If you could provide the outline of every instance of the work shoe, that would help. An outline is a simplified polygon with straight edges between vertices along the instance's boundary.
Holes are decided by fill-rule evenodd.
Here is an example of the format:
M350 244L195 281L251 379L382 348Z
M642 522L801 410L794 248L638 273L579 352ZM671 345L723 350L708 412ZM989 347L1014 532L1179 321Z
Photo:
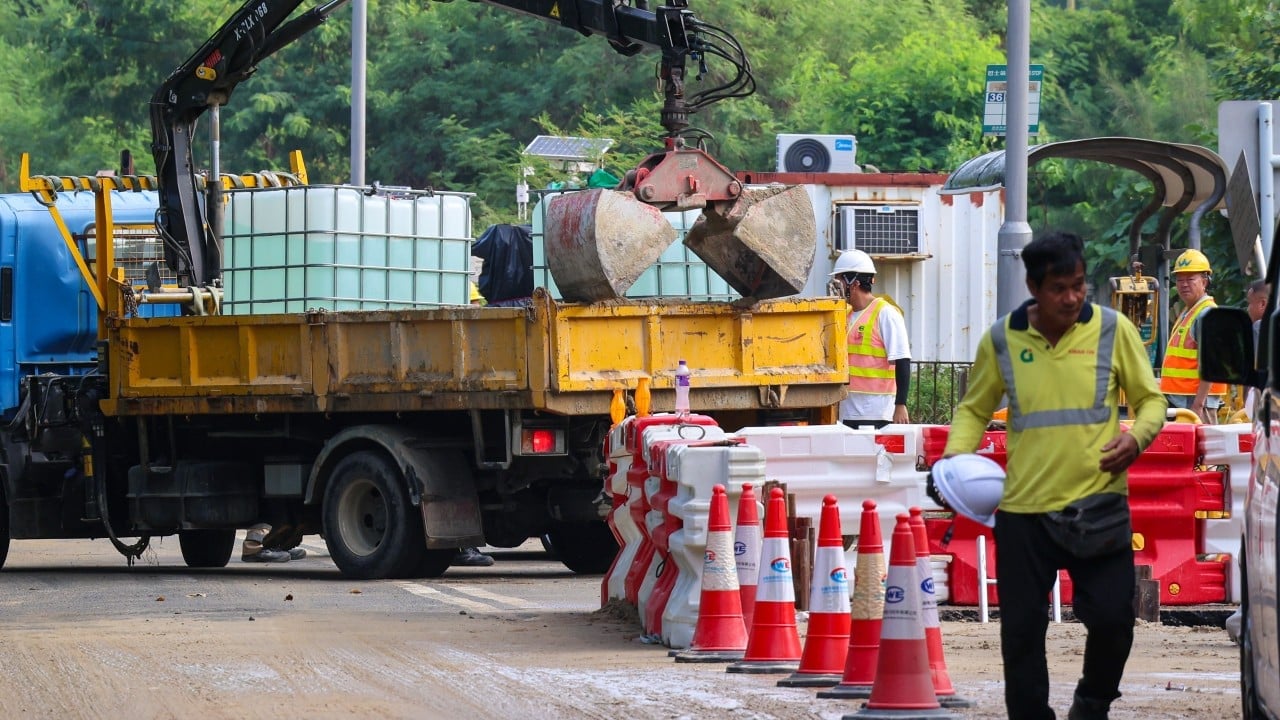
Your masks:
M494 559L490 556L483 554L476 547L462 548L452 560L451 564L455 566L487 567L494 565Z
M279 563L288 562L291 558L291 552L264 548L253 554L242 554L242 562L253 563Z
M1067 716L1067 720L1108 720L1110 702L1085 697L1076 692L1073 697L1073 701Z
M304 558L308 555L306 549L299 547L294 547L287 550L290 560L299 560Z

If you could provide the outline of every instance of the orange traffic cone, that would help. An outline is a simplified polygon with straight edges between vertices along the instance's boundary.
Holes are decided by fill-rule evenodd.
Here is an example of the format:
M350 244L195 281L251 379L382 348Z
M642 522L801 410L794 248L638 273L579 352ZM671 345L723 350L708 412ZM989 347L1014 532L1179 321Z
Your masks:
M922 515L922 508L913 506L909 509L911 525L916 546L917 560L921 583L922 615L933 687L940 704L945 707L971 707L974 703L957 695L949 677L945 661L930 556L927 530Z
M784 494L780 488L774 488L770 493L762 551L762 565L751 629L743 660L729 665L726 671L736 673L771 673L792 672L798 669L801 649L795 618L795 597L792 573Z
M840 683L846 657L851 622L848 577L845 566L840 519L836 496L829 494L824 496L819 525L819 534L811 582L808 629L798 670L788 678L779 681L777 685L788 687L828 687Z
M871 693L877 664L885 599L884 583L886 570L881 530L876 502L866 499L862 505L849 639L843 675L840 683L832 689L818 692L818 698L868 698Z
M858 719L903 718L954 718L953 714L941 708L933 689L923 625L921 618L921 600L913 532L908 514L898 514L893 535L885 594L884 618L876 674L870 698L861 711L845 717Z
M707 543L704 558L698 616L689 649L679 652L675 656L676 662L727 662L742 659L748 639L741 606L736 568L731 562L732 545L728 498L724 485L716 484L713 489L708 525Z
M745 625L748 629L752 628L754 607L756 599L762 543L760 522L756 495L750 483L744 483L738 509L734 548L738 580Z

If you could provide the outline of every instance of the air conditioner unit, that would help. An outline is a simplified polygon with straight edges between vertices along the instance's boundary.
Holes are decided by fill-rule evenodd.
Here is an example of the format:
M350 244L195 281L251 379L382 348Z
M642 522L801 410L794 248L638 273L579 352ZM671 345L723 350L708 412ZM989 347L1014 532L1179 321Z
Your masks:
M861 172L856 163L856 138L852 135L823 135L779 134L777 138L777 172Z
M836 243L839 250L858 249L875 256L918 255L922 252L921 243L920 209L918 205L871 204L843 204L836 207Z

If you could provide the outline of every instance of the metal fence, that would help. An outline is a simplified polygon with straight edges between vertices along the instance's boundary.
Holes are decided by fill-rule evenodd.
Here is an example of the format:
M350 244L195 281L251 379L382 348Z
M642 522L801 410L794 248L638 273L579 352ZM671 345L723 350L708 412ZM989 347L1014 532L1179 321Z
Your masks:
M908 399L908 410L912 424L950 424L956 404L965 393L972 363L948 362L918 362L913 364L911 387Z

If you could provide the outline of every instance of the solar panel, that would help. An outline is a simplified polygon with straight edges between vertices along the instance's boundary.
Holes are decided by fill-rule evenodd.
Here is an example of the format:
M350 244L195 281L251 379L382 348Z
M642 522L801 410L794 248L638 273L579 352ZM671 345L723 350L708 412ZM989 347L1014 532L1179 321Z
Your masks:
M596 160L614 144L614 140L606 138L597 138L539 135L524 149L525 154L551 159L586 161Z

